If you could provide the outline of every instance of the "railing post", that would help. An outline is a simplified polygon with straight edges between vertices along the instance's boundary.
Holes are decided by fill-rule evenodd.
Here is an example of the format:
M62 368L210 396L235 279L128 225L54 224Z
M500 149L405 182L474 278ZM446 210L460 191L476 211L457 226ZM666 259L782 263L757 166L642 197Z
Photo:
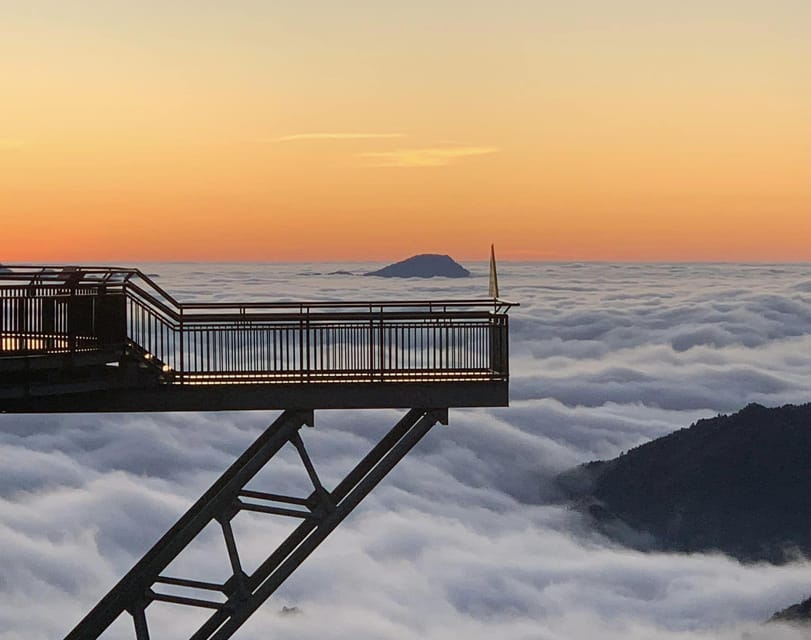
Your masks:
M304 321L302 315L302 310L300 307L299 316L299 377L302 382L304 381L305 362L304 357L305 340L304 333L305 332L304 325Z
M443 324L437 324L438 330L437 334L438 350L438 365L436 366L437 370L441 372L443 369L443 364L445 361L445 355L444 351L445 347L443 339L444 335L444 328L445 328Z
M492 315L490 321L489 337L490 357L490 368L492 372L506 378L509 374L508 341L508 327L506 315Z
M311 331L310 326L310 309L308 306L306 314L305 326L306 340L306 363L307 379L309 382L311 370L311 344L310 335Z
M374 381L374 321L372 315L373 312L370 304L369 311L370 316L369 325L369 373L370 381Z
M493 374L498 373L501 367L500 348L501 344L500 325L498 321L498 317L493 313L489 319L488 325L489 359L489 369Z
M30 290L26 289L17 299L17 328L19 335L19 344L22 351L28 351L29 347L29 312Z
M183 306L179 305L179 310L179 372L178 370L180 385L184 384L185 370L185 362L184 347L185 343L184 336L184 314Z
M502 332L502 342L503 346L502 351L502 370L505 377L509 377L509 326L508 328L509 316L504 315L501 322Z
M385 377L385 350L384 317L382 308L381 306L379 320L379 348L380 376L380 380L383 381Z
M73 355L76 349L76 330L74 317L75 317L75 302L74 290L71 288L68 295L66 307L67 313L68 352Z

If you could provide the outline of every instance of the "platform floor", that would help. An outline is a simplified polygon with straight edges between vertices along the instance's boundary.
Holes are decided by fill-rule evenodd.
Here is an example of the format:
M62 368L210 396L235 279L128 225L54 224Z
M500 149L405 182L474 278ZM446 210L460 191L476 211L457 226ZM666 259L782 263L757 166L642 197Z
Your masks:
M243 410L400 408L417 406L443 408L508 406L508 382L476 381L472 382L439 382L435 383L401 382L276 384L164 386L148 388L90 389L58 394L44 394L16 392L13 396L0 397L0 413L88 413L105 412L232 411Z

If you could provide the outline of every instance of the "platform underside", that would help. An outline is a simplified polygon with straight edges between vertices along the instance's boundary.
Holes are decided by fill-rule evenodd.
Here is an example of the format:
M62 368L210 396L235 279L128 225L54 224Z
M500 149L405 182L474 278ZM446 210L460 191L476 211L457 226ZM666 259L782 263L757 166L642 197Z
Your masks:
M434 407L491 407L508 405L508 383L504 381L474 381L429 383L407 382L272 384L165 386L140 389L111 389L48 395L23 395L0 398L0 413L57 413L215 411L302 409L345 409L398 408L419 406Z

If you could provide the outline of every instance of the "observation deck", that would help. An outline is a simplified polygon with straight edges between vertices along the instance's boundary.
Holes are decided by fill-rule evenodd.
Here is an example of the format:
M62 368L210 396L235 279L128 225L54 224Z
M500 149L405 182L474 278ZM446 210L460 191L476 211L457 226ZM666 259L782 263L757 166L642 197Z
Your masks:
M57 266L9 266L0 271L0 412L110 412L432 407L506 406L508 402L508 302L496 299L408 301L262 302L180 302L142 272L132 268Z
M130 616L135 640L150 640L150 627L160 628L159 607L170 605L201 616L189 640L228 640L437 423L447 424L449 407L508 405L508 303L499 299L367 302L180 303L138 269L99 267L17 267L0 268L0 413L191 411L283 409L280 415L67 635L65 640L97 640L118 619ZM356 409L385 407L409 409L335 487L324 486L299 432L303 426L315 426L315 409ZM244 566L232 521L246 511L297 523L257 567L250 571ZM172 563L210 527L220 528L230 574L227 579L173 574ZM307 495L285 495L256 481L257 475L289 445L295 449L312 486Z

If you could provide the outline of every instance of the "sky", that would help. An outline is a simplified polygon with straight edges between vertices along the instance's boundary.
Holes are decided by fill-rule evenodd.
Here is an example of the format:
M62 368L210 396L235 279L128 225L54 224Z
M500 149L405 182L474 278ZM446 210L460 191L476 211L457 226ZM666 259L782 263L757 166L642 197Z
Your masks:
M421 252L449 253L458 259L485 259L490 242L509 260L728 261L811 261L811 75L810 4L805 0L572 1L568 2L453 0L232 1L0 0L0 262L395 260Z
M449 411L449 426L436 426L235 636L235 640L419 640L591 640L802 640L808 631L761 624L775 612L811 595L811 563L804 559L784 565L743 564L720 554L643 553L603 537L559 496L553 481L557 474L589 460L606 459L706 417L735 412L754 401L767 406L807 402L811 363L811 266L503 264L501 288L522 304L511 312L511 407ZM49 640L62 637L278 415L274 412L0 416L0 640ZM210 296L210 282L217 281L232 299L260 300L270 290L317 299L356 292L358 275L319 275L318 265L162 265L153 266L163 285L186 300ZM388 411L315 411L315 428L301 431L321 478L329 489L404 412ZM478 263L471 278L397 281L363 277L368 296L379 299L393 296L470 298L487 288L487 263ZM286 519L242 513L233 521L245 570L252 571L286 530ZM167 574L210 581L225 579L227 562L222 538L214 532L189 546ZM290 449L258 476L252 489L307 496L306 477ZM147 609L154 637L169 640L187 638L199 619L180 606L157 603ZM132 624L125 614L102 640L132 640ZM299 615L282 615L283 607L298 607Z

